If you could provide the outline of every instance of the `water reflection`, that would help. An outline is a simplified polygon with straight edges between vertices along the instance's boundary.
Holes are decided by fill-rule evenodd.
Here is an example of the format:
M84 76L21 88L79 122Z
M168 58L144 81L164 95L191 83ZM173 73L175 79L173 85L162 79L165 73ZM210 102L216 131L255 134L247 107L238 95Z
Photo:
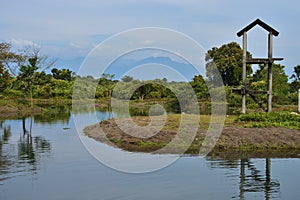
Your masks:
M60 122L58 123L68 124L71 116L71 105L67 104L53 104L49 105L42 105L45 106L47 108L47 112L44 114L39 115L35 115L34 118L35 123L44 124L54 124Z
M239 160L225 160L213 158L207 158L210 168L218 168L235 169L239 168L239 183L238 181L239 189L239 193L231 198L235 199L239 199L243 200L247 194L251 195L252 194L256 194L263 193L264 199L268 200L272 198L276 198L279 197L280 189L280 185L279 181L271 178L271 159L265 157L264 168L261 167L260 163L256 163L251 160L253 159L247 158L243 158ZM229 178L238 176L235 174L233 175L229 173L228 176Z
M7 154L6 153L4 149L3 151L3 146L8 144L8 141L11 136L11 132L10 127L9 125L4 125L4 121L0 121L0 132L1 130L0 139L0 176L3 172L3 174L6 174L8 169L11 164L10 156ZM7 179L1 176L0 179L0 181Z
M74 102L74 106L75 105L72 109L72 113L77 115L78 114L92 113L95 112L95 105L96 107L96 111L101 112L112 112L112 109L110 104L105 105L101 104L102 105L101 107L97 107L97 103L93 102L95 101L91 101L85 100L87 101L79 102ZM129 112L130 116L149 116L149 111L151 106L155 105L156 103L148 103L150 102L146 103L142 103L142 105L136 107L129 104ZM121 106L119 107L115 107L114 111L114 115L120 117L129 117L128 115L128 111L126 106ZM167 113L179 113L181 112L175 110L166 103L164 102L157 102L157 105L158 104L163 105L163 106ZM161 110L158 110L156 114L159 115L164 114ZM155 111L156 110L152 110L152 112ZM156 113L151 113L154 114Z
M22 132L17 133L15 129L15 135L19 133L19 137L12 137L12 133L11 126L4 120L0 120L0 181L2 181L13 177L17 174L19 174L31 172L35 173L36 170L42 159L43 158L49 156L51 152L51 143L42 136L34 136L32 131L33 119L32 117L28 119L29 121L29 128L26 127L26 119L24 118L20 121L22 124Z
M19 130L18 126L13 126L13 130L11 127L11 120L0 120L0 181L13 177L17 174L22 174L30 172L35 172L40 164L43 158L51 156L51 143L46 139L38 133L34 132L33 127L34 123L37 124L55 124L59 123L64 124L68 124L71 116L71 105L65 104L52 104L50 105L44 104L39 106L46 108L48 110L43 114L26 117L20 119L12 120L18 124L20 124L21 130Z
M80 114L90 112L94 112L94 110L84 106L81 110L71 111L69 106L62 106L52 109L54 113L50 116L44 116L40 115L16 120L0 120L0 184L7 184L10 188L10 181L3 181L17 176L16 182L20 182L17 178L24 175L31 175L39 172L43 162L50 162L46 158L57 156L57 151L60 155L66 144L69 147L77 147L78 143L73 143L75 140L65 137L70 137L70 134L61 134L62 125L68 125L72 114ZM232 184L233 189L232 193L230 187L230 198L235 199L268 199L277 198L280 194L280 188L283 195L285 187L280 187L279 181L273 178L271 172L272 160L268 158L260 159L252 159L248 158L244 155L235 155L230 152L223 157L217 154L219 158L213 157L206 158L208 162L208 167L201 168L205 174L205 178L197 176L199 168L191 172L191 179L186 180L189 185L187 188L186 199L191 199L195 199L202 195L201 190L197 187L205 181L207 175L217 175L216 181L220 178L219 173L214 173L218 170L224 170L226 179ZM66 177L71 177L82 174L86 177L87 185L92 185L103 186L108 185L109 189L102 189L109 192L114 186L119 187L123 183L136 189L136 185L140 185L146 184L145 188L150 188L147 184L146 179L141 179L139 184L137 176L129 176L112 172L106 173L105 169L98 171L105 171L100 178L96 176L92 169L98 170L98 163L93 169L94 161L89 165L83 164L82 158L77 160L78 156L72 152L71 154L61 155L64 161L61 165L57 166L65 174L62 179L61 174L56 177L66 181L62 183L75 184L72 178L68 182ZM153 183L153 189L159 182L163 186L158 188L163 190L165 181L166 181L170 190L168 193L177 193L171 189L178 188L176 184L182 186L185 177L180 177L183 168L179 167L175 174L169 174L170 181L166 178L169 172L176 169L176 164L172 167L156 174L150 174L149 177ZM103 108L96 113L99 121L116 116L109 111L109 108ZM144 109L143 111L137 109L131 112L137 115L147 114L148 110ZM188 159L184 165L193 165L199 164L192 159ZM78 171L70 170L70 166L76 163L78 164ZM52 177L50 170L44 170L45 176ZM52 131L51 137L44 132L50 127ZM212 182L209 186L214 193L214 184L217 182ZM122 198L122 191L118 194L118 189L113 192ZM160 173L165 173L162 179L160 179ZM124 176L128 177L128 182L124 181ZM75 192L71 192L75 197L79 194ZM103 191L99 191L97 196L102 195ZM203 194L203 199L210 197ZM210 173L208 169L213 169L213 173ZM122 112L115 114L122 116ZM191 198L190 193L196 195ZM103 178L103 183L98 181ZM222 199L222 194L217 198ZM284 186L284 180L280 179ZM79 181L80 186L84 185ZM127 198L127 193L123 196ZM41 129L43 132L37 132ZM36 128L39 124L39 129ZM48 139L51 138L51 143ZM88 171L90 173L84 174ZM229 183L225 181L224 184ZM56 182L49 184L56 184ZM175 185L170 184L171 182Z
M51 145L49 141L40 136L37 136L33 137L29 134L24 134L26 135L21 135L19 140L18 143L18 159L20 163L27 163L31 165L33 170L35 170L40 158L46 154L50 153L51 149Z

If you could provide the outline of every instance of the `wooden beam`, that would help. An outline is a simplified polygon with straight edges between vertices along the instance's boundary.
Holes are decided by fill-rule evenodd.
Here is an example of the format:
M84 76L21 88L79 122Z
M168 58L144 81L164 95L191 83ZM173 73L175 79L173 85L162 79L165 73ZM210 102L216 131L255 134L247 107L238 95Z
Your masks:
M255 95L251 94L248 95L259 105L259 106L262 110L266 110L265 109L263 106L263 102L257 99Z
M232 92L238 94L242 94L242 89L238 88L231 88Z
M238 94L244 94L242 93L249 94L254 94L252 95L259 94L267 94L268 92L269 91L259 90L250 90L246 89L244 90L240 88L231 88L232 92Z
M281 61L284 59L282 58L250 58L252 59L247 59L246 63L249 64L267 64L271 62L272 63L275 61Z
M255 95L253 94L267 94L268 92L267 91L259 90L251 90L247 91L247 93Z

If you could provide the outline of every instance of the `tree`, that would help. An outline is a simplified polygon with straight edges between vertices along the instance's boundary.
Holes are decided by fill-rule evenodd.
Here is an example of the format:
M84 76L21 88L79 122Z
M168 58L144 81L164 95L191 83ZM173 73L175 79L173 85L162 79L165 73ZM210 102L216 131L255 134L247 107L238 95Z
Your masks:
M235 86L240 84L242 77L242 63L243 59L242 57L243 51L241 47L236 42L232 42L227 44L222 45L220 48L214 47L210 50L208 50L206 58L207 63L206 68L206 73L208 80L216 83L223 80L224 85ZM247 73L249 76L252 72L251 66L247 64ZM217 68L221 76L222 80L217 80L216 72L217 74ZM250 58L253 56L247 51L247 57ZM216 67L215 69L213 64L214 62Z
M143 101L146 95L147 95L151 92L152 88L152 84L151 83L147 83L146 81L142 82L141 81L141 86L136 89L134 93L135 96L136 94L139 98L139 99Z
M11 44L7 43L0 43L0 64L1 68L5 68L3 69L7 71L12 75L15 76L20 63L24 62L24 60L26 60L24 56L19 53L16 53L12 51L12 47Z
M101 78L103 78L107 80L112 80L115 76L115 74L109 74L103 73L101 76Z
M129 76L130 75L126 75L124 76L123 76L121 80L124 82L129 82L133 80L133 77Z
M46 74L45 71L40 71L42 72L35 72L35 76L34 74L35 80L35 84L33 88L33 96L49 98L52 94L52 87L51 89L52 81L53 77L49 74Z
M295 80L296 81L300 82L300 65L298 65L294 67L294 71L290 78Z
M19 70L19 74L17 77L18 82L19 80L19 84L23 91L24 99L26 98L28 92L30 93L30 97L32 101L32 91L33 85L34 85L36 80L34 79L36 78L35 75L36 72L39 67L37 65L38 58L36 56L28 59L28 64L26 65L22 65Z
M9 70L6 70L2 64L1 62L0 64L0 92L2 92L11 85L11 77L8 71Z
M96 92L97 96L102 97L111 97L111 96L113 89L114 88L117 81L118 80L111 80L116 76L113 74L107 74L103 73L100 79L99 79L97 88ZM101 92L103 94L100 94L100 90Z
M33 87L38 84L45 82L45 81L40 79L47 77L49 78L46 74L42 72L51 67L55 64L55 60L50 60L47 55L42 55L41 52L40 48L34 45L30 46L28 46L23 49L23 53L22 56L23 60L22 61L19 65L18 74L16 79L18 83L17 83L21 89L23 93L24 101L26 97L28 92L29 92L31 101L31 105L33 105Z
M298 65L294 67L294 71L290 78L291 79L293 79L293 83L292 81L290 85L291 87L291 92L298 92L298 91L300 88L300 65Z
M288 76L286 75L284 70L285 66L278 64L274 64L272 65L273 81L273 89L272 87L273 95L273 101L279 104L283 104L288 100L289 90L290 92L290 87L288 83ZM254 76L256 80L254 80L256 81L251 83L251 89L260 90L267 90L268 78L268 71L267 67L261 66L260 65L260 69L252 76ZM260 99L267 99L264 97Z
M0 92L2 92L7 88L11 86L11 82L12 78L11 73L13 76L15 72L18 65L18 63L22 62L24 59L21 55L16 53L11 50L12 47L11 44L7 43L0 43Z
M72 71L68 69L64 69L60 70L56 68L53 68L51 71L52 75L55 79L59 79L69 81L73 80L72 79L73 73Z
M191 85L195 92L198 99L205 99L209 98L209 92L204 79L203 76L199 75L195 76L194 77L190 84L191 84Z

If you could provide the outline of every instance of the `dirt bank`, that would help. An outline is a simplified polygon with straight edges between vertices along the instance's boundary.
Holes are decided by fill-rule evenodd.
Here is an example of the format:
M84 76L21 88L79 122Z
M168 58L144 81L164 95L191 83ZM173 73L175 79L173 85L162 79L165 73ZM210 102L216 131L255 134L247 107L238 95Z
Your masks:
M227 120L223 129L222 133L213 150L214 153L222 151L223 152L227 151L242 152L261 152L261 154L275 152L285 152L287 153L293 151L294 153L289 153L289 155L294 157L299 155L300 149L300 131L298 130L279 127L251 128L243 128L240 124L234 123L230 120ZM86 135L96 140L122 149L127 151L152 152L160 149L173 140L177 133L179 121L179 116L178 115L168 118L163 129L156 134L148 138L135 137L125 133L119 128L114 119L103 121L97 124L92 125L85 128L84 131ZM202 129L198 129L196 136L186 153L193 154L197 154L206 135L208 121L204 119L204 125ZM133 117L133 119L138 125L143 126L147 125L149 122L149 117ZM181 148L178 146L174 146L174 149Z

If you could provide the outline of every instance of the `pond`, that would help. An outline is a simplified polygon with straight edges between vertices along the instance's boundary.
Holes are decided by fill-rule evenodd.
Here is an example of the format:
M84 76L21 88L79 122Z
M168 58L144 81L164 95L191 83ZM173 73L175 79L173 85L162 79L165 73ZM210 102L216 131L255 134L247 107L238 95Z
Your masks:
M296 158L248 158L228 160L210 157L200 158L196 156L183 156L171 165L156 171L148 173L124 173L111 168L101 163L90 154L82 143L82 139L91 145L97 147L105 148L107 153L117 150L83 136L79 136L74 122L75 118L82 120L83 124L90 125L95 117L95 113L78 111L76 112L66 111L49 117L37 116L21 119L5 119L0 121L0 199L11 200L42 199L46 200L51 199L59 200L94 199L229 199L296 199L300 196L299 179L300 160ZM107 111L97 111L96 115L99 120L110 118L113 114ZM151 159L148 154L138 154L146 159Z

